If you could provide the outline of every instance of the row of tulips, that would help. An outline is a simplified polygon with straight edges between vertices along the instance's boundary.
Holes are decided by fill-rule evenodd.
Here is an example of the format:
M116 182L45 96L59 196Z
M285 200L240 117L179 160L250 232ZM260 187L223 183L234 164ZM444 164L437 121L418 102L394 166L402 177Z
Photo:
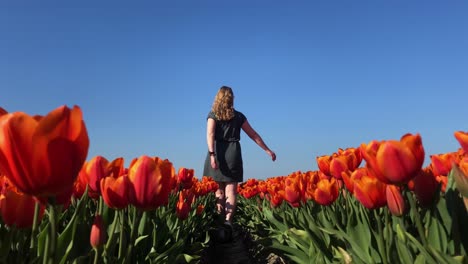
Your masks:
M8 263L18 259L25 262L64 263L74 261L88 263L93 259L95 263L113 261L121 263L133 263L137 261L162 262L188 262L199 257L207 245L209 237L206 231L213 218L214 193L218 186L211 178L203 177L200 181L194 175L194 170L181 168L176 175L174 166L169 160L143 155L131 161L129 167L125 169L123 157L110 161L100 155L86 161L89 145L89 139L80 108L62 106L43 116L17 112L9 113L0 107L0 253L0 262Z
M89 140L80 108L62 106L44 116L30 115L20 112L8 113L0 107L0 242L1 262L8 262L20 258L28 262L53 263L103 261L133 262L138 261L161 262L190 262L198 257L208 242L207 226L213 221L215 183L209 178L195 179L193 170L180 168L177 175L171 162L157 157L142 156L131 161L127 169L122 158L110 161L100 155L86 162ZM267 246L284 251L293 261L314 263L340 261L360 263L385 263L402 262L409 263L466 262L467 228L463 225L468 219L462 197L467 197L468 151L468 133L456 131L455 136L462 148L456 152L431 156L431 165L422 169L425 154L420 135L406 134L400 140L372 141L357 148L340 149L331 155L317 157L319 171L295 172L287 176L271 178L264 181L250 180L239 187L240 199L238 221L252 229ZM363 159L367 163L360 168Z
M240 200L240 221L251 229L266 246L283 252L293 261L300 263L331 263L337 261L359 263L467 263L466 253L468 245L468 213L468 133L457 131L454 136L462 146L457 152L431 155L431 162L427 167L423 167L425 153L420 135L405 134L400 140L372 141L357 148L340 149L331 155L317 157L318 171L294 172L287 176L274 177L264 180L251 179L239 186Z

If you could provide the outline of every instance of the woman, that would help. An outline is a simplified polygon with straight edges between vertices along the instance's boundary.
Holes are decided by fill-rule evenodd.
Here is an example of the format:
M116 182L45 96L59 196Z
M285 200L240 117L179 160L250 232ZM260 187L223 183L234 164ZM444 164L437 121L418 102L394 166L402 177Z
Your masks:
M232 89L226 86L222 86L216 95L211 110L208 115L207 120L207 138L208 152L204 167L204 175L212 177L218 183L219 187L216 193L216 205L219 215L225 215L225 225L232 226L233 215L236 208L237 197L237 183L243 181L243 165L240 142L240 133L241 129L258 145L271 157L272 161L276 161L276 154L268 148L258 133L252 128L247 119L242 113L234 109L234 97Z

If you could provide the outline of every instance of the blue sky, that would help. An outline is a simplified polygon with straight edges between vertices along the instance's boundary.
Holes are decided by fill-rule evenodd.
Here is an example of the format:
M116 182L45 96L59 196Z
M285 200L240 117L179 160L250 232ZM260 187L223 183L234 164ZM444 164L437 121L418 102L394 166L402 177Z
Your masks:
M265 153L243 133L241 142L243 150L245 179L287 175L295 171L317 170L315 157L331 154L339 148L355 147L373 140L399 139L404 133L420 133L427 155L455 151L460 146L452 134L458 130L467 131L468 97L468 1L360 1L152 1L47 1L0 1L0 106L11 112L22 111L32 114L44 114L61 105L78 105L82 108L91 143L88 159L98 154L110 159L124 157L127 163L133 158L144 154L169 159L177 169L181 167L194 168L196 177L201 177L206 153L206 117L218 88L223 85L231 86L235 94L235 108L246 115L251 124L277 154L277 161L273 163Z

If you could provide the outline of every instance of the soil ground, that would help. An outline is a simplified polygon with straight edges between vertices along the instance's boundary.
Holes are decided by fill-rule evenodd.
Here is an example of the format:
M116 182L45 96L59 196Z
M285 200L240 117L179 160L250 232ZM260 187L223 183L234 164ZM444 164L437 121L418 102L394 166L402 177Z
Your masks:
M229 228L222 227L215 227L209 231L212 241L209 248L201 262L203 264L286 264L287 262L279 256L262 248L254 241L248 232L237 225L235 223L232 229L232 235L231 237Z

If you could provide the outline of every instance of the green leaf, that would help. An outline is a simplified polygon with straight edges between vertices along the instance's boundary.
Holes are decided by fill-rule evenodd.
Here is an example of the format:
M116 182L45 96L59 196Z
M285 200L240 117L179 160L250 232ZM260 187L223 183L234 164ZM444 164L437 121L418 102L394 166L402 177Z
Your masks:
M419 249L420 254L418 256L415 262L418 261L418 257L419 259L422 254L424 258L428 263L433 264L437 264L437 262L433 259L431 255L417 239L413 237L410 233L406 232L405 233L406 235L411 242L415 245L417 249Z
M138 235L140 235L140 236L148 232L145 232L147 224L148 214L146 211L144 211L141 218L138 228Z
M44 252L45 245L48 234L48 231L50 223L48 221L47 223L38 235L37 238L37 256L43 256Z
M426 260L423 254L419 254L416 259L414 263L415 264L426 264Z
M430 246L429 245L429 249L432 254L436 259L438 262L439 263L457 264L459 263L454 259L449 256L446 255L441 253L440 251Z
M413 263L414 259L413 260L412 254L408 247L405 233L401 228L400 224L396 224L397 239L395 243L398 252L398 256L402 262L403 263Z
M309 256L299 249L284 245L281 244L276 241L273 241L273 243L271 246L272 248L280 250L286 253L287 256L296 263L309 263L310 259Z
M429 219L429 224L427 238L429 245L438 250L442 252L446 252L447 246L447 239L448 235L443 228L437 218L436 218L432 216Z
M60 263L65 263L69 254L73 247L73 242L75 237L77 222L78 224L78 219L84 208L87 202L87 195L83 195L79 201L71 219L69 221L67 225L60 235L58 236L57 245L56 258L60 258Z
M138 244L140 242L149 236L150 235L145 235L143 236L139 236L135 241L134 246L136 247Z

